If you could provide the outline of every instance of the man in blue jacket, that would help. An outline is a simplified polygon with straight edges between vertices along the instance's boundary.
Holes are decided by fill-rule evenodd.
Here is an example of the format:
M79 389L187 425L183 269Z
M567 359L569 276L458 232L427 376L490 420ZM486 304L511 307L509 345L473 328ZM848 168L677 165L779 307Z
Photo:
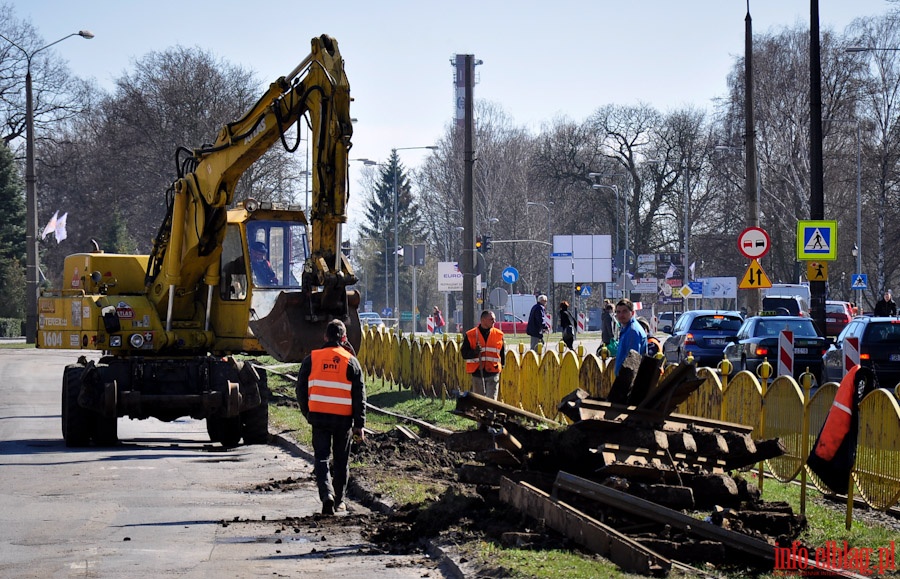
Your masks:
M634 316L634 304L629 300L623 298L616 303L615 312L616 319L621 327L615 365L615 373L618 377L623 364L631 350L636 351L642 355L647 355L647 335Z
M530 337L530 348L535 349L538 343L543 343L543 334L549 331L549 325L546 321L546 305L548 301L547 296L542 294L537 297L537 302L532 308L530 312L526 328L526 332Z

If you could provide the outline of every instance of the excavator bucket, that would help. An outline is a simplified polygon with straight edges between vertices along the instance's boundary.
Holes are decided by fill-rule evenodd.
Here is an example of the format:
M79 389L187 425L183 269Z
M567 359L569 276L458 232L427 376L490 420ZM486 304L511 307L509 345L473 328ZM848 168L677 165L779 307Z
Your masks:
M250 328L259 341L271 356L282 362L299 363L313 350L323 346L326 325L333 319L341 319L347 327L347 339L357 352L361 342L361 326L358 315L360 296L358 291L340 290L346 293L346 308L339 307L336 312L310 302L314 301L304 292L282 292L277 299L273 308L265 318L249 322ZM327 302L327 296L320 295L318 302ZM345 310L347 315L342 315L341 310Z

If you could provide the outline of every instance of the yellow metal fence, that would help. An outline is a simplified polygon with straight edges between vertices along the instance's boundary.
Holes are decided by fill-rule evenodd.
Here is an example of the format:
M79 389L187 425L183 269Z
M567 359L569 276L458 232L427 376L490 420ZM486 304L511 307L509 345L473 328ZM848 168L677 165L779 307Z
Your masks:
M833 402L838 387L833 383L823 384L805 403L805 391L791 376L779 376L768 385L746 370L729 379L722 379L715 369L700 368L697 373L706 380L676 411L683 414L738 423L754 427L754 438L780 438L788 451L782 456L766 461L766 467L779 481L788 482L803 474L821 490L826 489L813 473L803 465ZM606 397L612 385L614 360L601 358L592 353L548 349L538 353L519 344L517 349L507 349L500 381L500 400L527 411L565 422L555 408L564 396L579 388L595 396ZM423 338L413 338L371 328L364 330L359 359L366 373L431 397L445 397L455 391L468 390L470 382L460 353L461 335ZM860 404L857 458L852 477L860 497L873 508L886 510L900 501L900 406L898 402L899 385L896 392L879 389L867 395Z

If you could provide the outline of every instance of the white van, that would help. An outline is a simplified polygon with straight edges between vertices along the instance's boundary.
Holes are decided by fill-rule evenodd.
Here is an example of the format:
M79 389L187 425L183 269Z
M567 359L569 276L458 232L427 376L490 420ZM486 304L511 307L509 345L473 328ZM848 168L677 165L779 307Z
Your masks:
M764 290L764 297L771 296L799 296L803 298L807 304L810 302L811 294L809 286L805 284L772 284L772 287Z
M504 309L506 313L512 314L518 319L527 321L532 307L537 303L536 298L533 294L510 294ZM550 304L547 306L549 311Z

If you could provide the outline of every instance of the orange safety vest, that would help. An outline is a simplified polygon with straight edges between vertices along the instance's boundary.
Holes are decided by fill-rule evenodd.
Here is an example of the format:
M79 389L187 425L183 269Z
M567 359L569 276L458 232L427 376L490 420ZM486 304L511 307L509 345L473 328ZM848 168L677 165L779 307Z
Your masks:
M466 361L466 369L467 373L472 374L481 368L490 373L499 373L502 368L502 362L500 358L500 354L503 347L503 334L498 328L491 328L489 335L486 342L483 337L478 326L466 332L467 339L471 348L480 347L481 349L479 357L468 359Z
M314 350L311 354L312 365L309 380L309 410L313 412L346 416L352 416L352 383L347 377L348 364L353 355L341 346Z
M853 401L856 389L855 378L860 366L856 365L845 375L840 384L832 406L827 416L815 447L813 453L823 460L828 461L833 459L842 443L849 433L851 425Z

